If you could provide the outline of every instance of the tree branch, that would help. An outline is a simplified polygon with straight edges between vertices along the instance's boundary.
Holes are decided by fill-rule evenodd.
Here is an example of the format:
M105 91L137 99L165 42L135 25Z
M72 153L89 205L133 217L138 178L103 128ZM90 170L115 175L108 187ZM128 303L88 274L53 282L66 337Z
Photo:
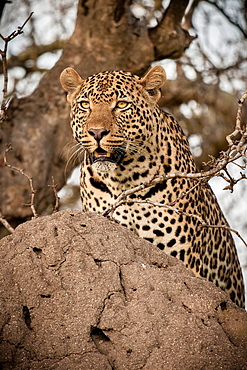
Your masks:
M188 12L185 14L184 21L182 25L183 29L188 30L188 29L193 28L192 19L192 18L194 11L198 5L201 0L193 0L193 1Z
M162 19L160 23L161 28L162 28L164 24L170 23L173 27L180 25L184 16L186 10L189 3L189 0L171 0L169 5L164 14Z
M49 188L50 186L53 190L55 198L55 204L53 208L53 213L55 213L59 211L60 202L59 204L59 202L60 198L58 197L57 188L58 184L57 186L54 181L54 177L52 175L52 185L48 185Z
M199 226L201 227L210 228L219 228L223 229L228 230L236 234L246 247L247 247L247 243L242 237L237 230L233 229L230 227L226 225L208 225L204 223L203 224Z
M52 53L52 52L63 49L67 41L68 40L57 40L49 44L43 45L38 45L34 44L30 46L18 55L12 55L8 60L7 58L8 69L10 69L16 67L16 66L21 67L25 69L27 73L35 71L40 71L41 69L35 66L29 66L26 62L30 60L35 61L35 63L38 58L38 57L48 52ZM3 67L2 69L0 65L0 73L4 72L3 71Z
M236 27L238 28L245 38L247 38L247 34L245 30L241 27L241 25L237 23L225 12L224 8L218 5L217 3L210 0L206 0L206 2L213 6L217 8L229 22L230 23Z
M30 204L26 205L29 206L30 206L34 217L36 218L40 216L38 214L36 211L35 205L34 204L34 200L36 192L36 191L33 186L33 181L32 177L31 177L25 173L23 169L18 168L9 164L8 164L6 156L7 152L12 149L10 145L6 150L3 156L4 164L7 167L13 170L18 172L24 176L28 179L31 192L31 199Z
M3 97L1 107L0 121L2 121L6 119L5 110L6 112L7 98L7 90L8 80L7 59L7 55L8 43L12 40L19 35L23 33L23 29L32 16L34 14L32 13L31 13L22 25L17 28L17 30L13 31L9 36L5 37L1 34L0 33L0 37L4 42L4 46L3 50L0 50L0 55L2 56L2 60L4 77Z
M112 214L115 210L120 205L124 202L131 201L127 198L131 195L153 186L159 183L170 180L174 178L200 179L208 180L209 179L218 173L223 169L225 169L226 165L238 159L246 152L246 147L242 153L237 153L236 151L232 152L231 149L226 152L223 152L219 158L214 160L214 166L211 162L210 165L213 167L209 170L196 173L184 173L178 172L160 176L133 188L127 190L120 194L112 205L108 209L103 212L103 215L106 216L111 213Z
M14 229L4 217L0 211L0 221L5 228L11 233L15 232L14 231Z
M241 127L241 118L243 105L245 101L247 98L247 91L246 91L239 100L238 103L238 108L237 112L235 128L233 132L226 137L228 143L231 148L234 144L232 140L235 137L239 134L241 134L241 138L236 148L237 152L245 144L247 137L247 125L244 130Z
M154 28L149 30L149 35L151 40L154 45L156 54L156 59L158 60L166 58L178 58L182 55L184 51L196 37L190 35L185 29L182 29L181 24L184 15L189 2L188 0L171 0L169 5L164 14L159 24Z

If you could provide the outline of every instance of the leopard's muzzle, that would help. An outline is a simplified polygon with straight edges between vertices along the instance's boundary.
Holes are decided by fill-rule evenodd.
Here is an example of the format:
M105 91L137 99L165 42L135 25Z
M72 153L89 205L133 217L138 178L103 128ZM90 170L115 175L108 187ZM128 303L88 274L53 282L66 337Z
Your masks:
M90 162L93 168L98 172L105 172L113 170L120 164L123 159L125 155L125 151L121 149L122 150L116 150L112 152L111 153L104 150L100 147L93 151L95 152L89 154L89 156Z

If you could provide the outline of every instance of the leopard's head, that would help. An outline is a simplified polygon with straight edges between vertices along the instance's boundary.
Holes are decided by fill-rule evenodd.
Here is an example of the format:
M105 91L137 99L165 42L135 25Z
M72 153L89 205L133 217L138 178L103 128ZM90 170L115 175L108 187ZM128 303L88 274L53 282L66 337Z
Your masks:
M89 155L90 161L93 168L99 172L106 172L114 170L124 158L135 155L145 144L149 139L152 134L154 119L157 119L157 102L160 97L160 89L165 80L166 74L164 70L161 66L154 66L142 79L128 72L118 71L108 71L99 73L89 77L84 80L73 68L67 68L62 72L60 77L61 85L67 93L67 98L71 106L71 125L74 137L78 143L82 146Z

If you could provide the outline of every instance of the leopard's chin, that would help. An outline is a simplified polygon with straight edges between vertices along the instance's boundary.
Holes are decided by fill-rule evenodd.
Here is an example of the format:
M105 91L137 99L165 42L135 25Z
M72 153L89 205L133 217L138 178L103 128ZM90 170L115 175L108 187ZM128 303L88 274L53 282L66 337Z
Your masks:
M98 172L105 172L114 171L121 162L123 160L125 153L124 151L118 152L120 151L115 151L111 153L106 151L101 148L97 148L94 152L89 154L89 158L93 169Z
M117 167L117 164L106 160L100 160L102 161L97 161L92 164L92 167L96 172L103 173L114 171Z

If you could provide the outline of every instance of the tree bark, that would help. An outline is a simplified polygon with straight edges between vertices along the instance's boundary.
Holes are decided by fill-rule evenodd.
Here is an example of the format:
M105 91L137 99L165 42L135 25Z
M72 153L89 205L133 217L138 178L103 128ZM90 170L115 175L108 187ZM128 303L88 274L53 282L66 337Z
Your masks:
M181 27L182 20L189 2L189 0L171 0L171 1L161 20L160 24L149 32L151 40L155 46L155 58L158 60L164 58L164 54L168 58L179 58L184 51L190 44L195 37L190 35L189 32Z

